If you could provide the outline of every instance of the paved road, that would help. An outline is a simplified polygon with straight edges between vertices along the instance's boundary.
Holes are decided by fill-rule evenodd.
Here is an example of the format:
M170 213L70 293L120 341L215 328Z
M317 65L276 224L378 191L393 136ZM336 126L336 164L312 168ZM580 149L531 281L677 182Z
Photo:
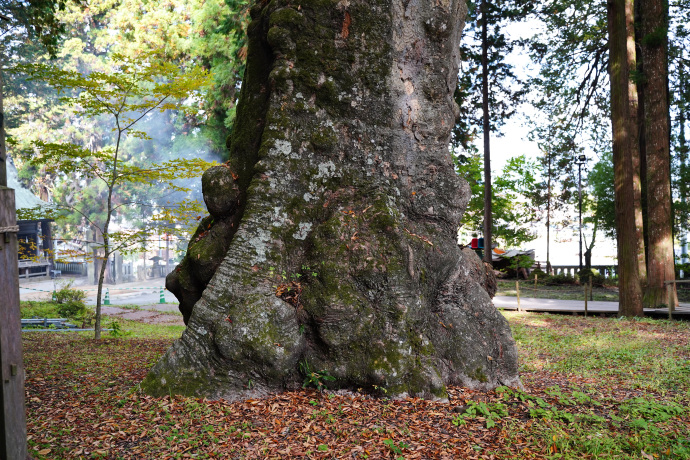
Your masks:
M167 310L178 310L178 301L173 294L164 289L164 278L159 278L151 280L103 286L103 299L107 289L111 305L159 305ZM58 289L71 279L63 278L55 280L24 282L20 283L20 300L46 300L50 299L54 290ZM97 286L85 283L87 279L81 278L75 278L73 286L86 291L87 295L86 304L96 305ZM161 290L162 288L165 304L160 304Z
M584 300L567 300L545 299L521 297L520 302L521 308L527 310L550 311L580 311L584 312ZM612 313L618 311L618 302L598 301L588 301L588 311ZM493 299L495 307L513 310L517 310L517 298L510 296L497 296Z
M161 311L178 311L178 302L174 295L167 290L163 290L165 304L160 303L161 290L164 285L164 278L158 278L150 280L114 285L104 285L104 296L107 288L111 305L133 305L144 306ZM529 311L556 312L584 312L584 301L570 300L541 299L525 297L521 297L521 309ZM32 282L28 283L24 282L20 283L20 300L46 300L51 298L53 290L60 288L68 279L62 279ZM588 305L588 312L594 313L615 314L618 310L618 302L590 301ZM85 284L86 279L77 277L74 281L74 287L87 291L87 304L96 305L96 286L89 284ZM508 296L497 296L493 299L495 307L509 310L517 310L517 298ZM690 304L684 303L677 310L677 314L690 317ZM667 315L667 309L645 309L645 312L652 313L656 315Z

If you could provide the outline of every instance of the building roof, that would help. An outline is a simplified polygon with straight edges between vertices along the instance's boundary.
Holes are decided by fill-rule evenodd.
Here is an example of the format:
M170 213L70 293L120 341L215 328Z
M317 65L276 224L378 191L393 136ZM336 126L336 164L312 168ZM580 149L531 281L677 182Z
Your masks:
M22 210L26 210L39 207L46 210L52 206L48 203L35 196L32 192L21 185L18 178L18 172L11 157L8 154L6 163L7 167L7 186L15 190L15 206L17 211Z

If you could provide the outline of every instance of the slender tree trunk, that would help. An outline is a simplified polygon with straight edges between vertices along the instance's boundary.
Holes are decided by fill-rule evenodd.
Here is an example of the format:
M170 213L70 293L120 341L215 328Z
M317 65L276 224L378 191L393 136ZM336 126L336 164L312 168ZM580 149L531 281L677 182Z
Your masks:
M143 247L143 280L146 281L147 279L147 269L146 265L147 255L147 247L146 242L144 242Z
M487 31L488 27L487 18L487 0L482 0L481 6L482 22L481 38L482 40L482 92L483 126L484 164L484 261L492 265L492 226L493 222L492 215L492 196L491 173L490 148L490 125L488 75L488 48Z
M663 0L640 0L640 9L642 16L642 53L644 65L644 110L645 144L647 171L648 255L647 264L647 287L645 295L645 304L654 307L668 303L670 289L673 296L672 301L677 304L674 284L667 285L663 282L675 279L673 243L670 171L670 133L667 76L667 51L668 47L667 28L667 3Z
M99 236L100 234L100 229L93 225L93 244L91 247L93 262L94 270L90 282L94 285L98 285L99 275L101 268L103 265L103 260L100 253L100 249L97 244L101 243Z
M609 0L608 5L608 20L610 55L611 93L611 109L613 137L614 187L616 215L619 286L619 314L626 316L643 316L642 295L639 275L638 254L639 245L635 209L630 205L635 199L635 182L634 156L639 154L637 148L633 148L630 138L638 127L630 122L630 100L629 87L630 76L628 47L627 16L632 13L632 0Z
M587 243L585 237L585 249L584 253L585 263L585 269L589 271L593 268L591 262L593 249L595 245L596 240L596 236L598 228L598 221L595 221L593 230L592 234L592 238L589 245Z
M547 274L551 275L552 271L550 259L550 232L551 210L551 200L552 196L551 191L551 177L552 171L551 154L547 151L547 205L546 209L547 213L546 224L547 248L546 254L547 260Z
M101 261L99 270L98 271L97 295L96 302L94 329L95 331L94 336L95 340L100 340L101 336L101 330L102 302L103 286L105 278L105 274L107 263L107 256L108 252L107 243L105 241L104 246L105 255ZM108 239L105 237L104 241Z
M165 259L165 271L166 269L165 275L167 276L170 272L171 271L170 264L170 235L166 233Z

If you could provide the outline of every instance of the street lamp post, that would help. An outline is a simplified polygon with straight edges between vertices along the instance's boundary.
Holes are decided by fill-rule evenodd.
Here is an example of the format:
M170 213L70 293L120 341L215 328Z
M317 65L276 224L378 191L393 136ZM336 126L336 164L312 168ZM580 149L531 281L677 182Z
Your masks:
M581 167L586 163L587 159L585 155L579 155L574 163L578 165L578 184L579 206L579 270L582 271L583 267L582 258L583 254L582 237L582 198L581 175Z

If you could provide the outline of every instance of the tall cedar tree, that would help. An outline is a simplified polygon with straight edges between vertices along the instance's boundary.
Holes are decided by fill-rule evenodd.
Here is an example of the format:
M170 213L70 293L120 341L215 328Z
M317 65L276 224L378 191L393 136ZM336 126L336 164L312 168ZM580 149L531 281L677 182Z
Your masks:
M669 162L670 136L668 98L667 49L668 13L663 2L652 5L648 2L639 1L634 4L638 14L638 46L634 44L634 18L631 11L621 12L621 6L609 5L609 32L617 30L622 33L621 25L612 18L611 11L618 11L625 16L625 41L615 45L615 32L608 43L612 50L621 45L619 56L610 55L610 67L612 74L628 76L611 82L611 107L618 107L612 114L614 137L614 149L621 155L615 155L618 173L627 169L633 192L624 201L627 205L632 204L635 239L635 261L637 265L637 279L642 287L647 286L647 273L657 279L650 282L644 303L651 305L668 303L668 294L662 284L673 276L673 265L670 172ZM555 45L534 44L534 55L548 63L540 75L542 87L555 89L560 98L549 102L559 104L572 102L574 119L578 121L574 126L582 128L587 115L592 113L589 106L602 101L597 96L601 70L608 65L607 56L601 54L601 48L594 46L596 39L602 44L605 37L596 21L577 21L590 26L589 33L580 36L589 37L589 41L574 40L578 34L560 32L565 39ZM586 61L584 77L576 90L567 90L567 69L555 56L571 56L580 64ZM544 6L543 12L557 13L565 8L556 0ZM579 52L565 52L568 43L583 43L575 46ZM615 68L622 57L626 57L627 69ZM661 168L647 175L646 161L654 162L651 168ZM621 108L619 97L624 97L629 105L624 113ZM647 54L658 53L641 67L636 61L645 61ZM573 15L563 14L563 19L556 29L562 31L564 22ZM627 145L628 155L624 158L620 150L622 141ZM559 14L549 16L547 22L556 24ZM653 114L648 113L648 104L655 106ZM650 249L652 244L661 245L663 249ZM583 18L589 10L575 7L575 11L583 10ZM621 271L625 270L626 263L621 261ZM647 149L657 149L657 153L648 153ZM623 5L632 9L632 1ZM618 248L622 253L633 249ZM576 23L568 31L577 30ZM660 241L652 243L651 238L655 238ZM651 213L656 215L653 224ZM617 213L624 213L619 206ZM617 193L625 193L619 187ZM559 91L559 85L566 89Z
M646 199L648 224L645 229L648 244L647 259L647 288L645 294L644 303L652 307L670 302L677 305L677 297L674 285L667 285L663 282L675 279L673 244L670 172L670 127L668 95L668 5L664 0L638 0L641 14L641 50L643 64L642 85L644 89L643 108L644 143L646 172Z
M490 265L493 263L492 224L491 175L490 146L489 95L488 74L488 11L487 0L481 0L481 7L482 24L481 31L482 57L481 61L482 65L482 100L483 120L482 124L484 155L484 222L483 226L484 246L484 261Z
M674 228L680 236L681 254L681 262L686 264L688 251L687 246L688 217L689 219L688 206L688 184L686 179L688 176L688 148L685 130L685 126L687 118L687 111L688 91L687 78L685 66L681 58L681 63L679 67L678 97L676 98L676 102L678 113L678 124L679 128L676 151L678 152L677 175L677 185L680 198L680 203L674 207L674 216L676 220ZM683 271L687 272L687 268Z
M635 180L639 180L639 172L635 171L634 157L639 155L634 134L637 130L636 117L631 116L630 71L630 45L634 51L634 33L627 25L632 23L634 17L632 0L613 0L608 3L608 19L610 51L611 109L613 136L614 175L614 187L616 211L617 241L619 276L619 314L626 316L643 316L642 295L638 263L638 237L635 219L635 208L629 204L635 201ZM638 109L633 108L634 116Z
M574 161L587 145L593 145L600 149L600 138L608 139L609 133L601 133L601 119L608 116L609 97L607 90L608 40L606 26L606 3L577 0L565 2L561 0L551 0L540 3L535 15L545 24L544 32L531 39L530 47L532 59L540 66L539 74L530 80L530 87L540 89L534 92L533 104L539 111L539 117L535 117L530 137L538 143L543 154L541 160L543 181L535 190L533 202L545 211L547 230L547 269L550 265L549 246L553 212L573 205L577 197L577 173ZM568 220L556 222L561 227L572 225ZM589 244L590 249L595 240L591 240Z
M476 148L472 144L478 128L481 127L483 138L484 168L484 218L483 231L485 251L485 262L492 263L490 248L493 240L492 193L492 186L490 152L490 134L497 131L510 116L515 113L515 108L525 93L510 64L505 62L505 58L519 42L509 39L504 32L505 26L512 21L517 21L525 18L532 8L532 2L528 0L506 0L495 2L482 1L478 5L472 1L469 5L470 20L465 35L471 37L461 45L463 61L467 68L461 72L455 98L461 109L459 121L453 133L454 144L468 150ZM513 82L519 88L510 87ZM473 28L479 22L480 28Z

